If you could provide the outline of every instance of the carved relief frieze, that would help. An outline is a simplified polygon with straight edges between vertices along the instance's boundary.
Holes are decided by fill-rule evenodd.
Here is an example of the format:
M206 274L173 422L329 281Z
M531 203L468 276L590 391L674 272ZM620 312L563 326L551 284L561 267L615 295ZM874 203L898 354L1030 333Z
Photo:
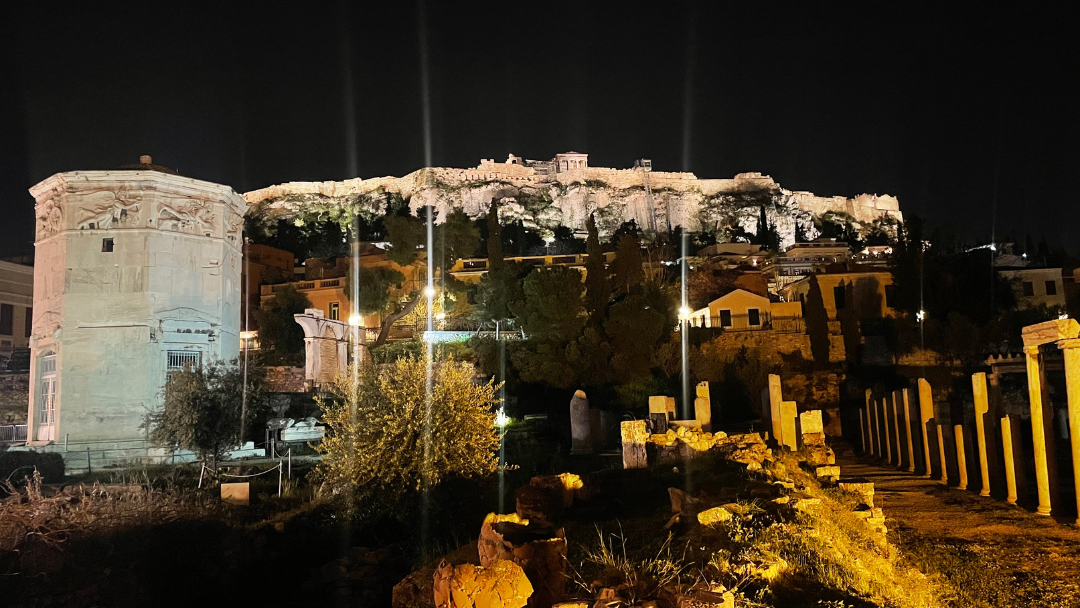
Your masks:
M138 193L132 193L125 187L89 194L79 208L77 229L108 229L124 227L135 227L139 225L139 213L142 203L142 196Z
M241 241L244 219L241 215L229 212L226 212L226 237L230 242L237 243Z
M164 230L206 236L211 236L215 233L216 217L211 201L196 199L192 199L185 201L171 201L159 203L156 222L159 229Z
M36 206L35 212L36 218L36 236L37 240L42 240L55 234L63 229L63 211L60 205L54 199L50 199Z

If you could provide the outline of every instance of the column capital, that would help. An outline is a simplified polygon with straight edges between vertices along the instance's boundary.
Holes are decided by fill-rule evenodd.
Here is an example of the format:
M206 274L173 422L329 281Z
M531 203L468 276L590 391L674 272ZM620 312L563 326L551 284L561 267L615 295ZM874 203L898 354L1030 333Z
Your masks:
M1022 348L1024 353L1029 356L1037 356L1039 353L1039 345L1026 345Z
M1080 338L1072 338L1070 339L1065 339L1057 341L1057 345L1059 349L1080 349Z

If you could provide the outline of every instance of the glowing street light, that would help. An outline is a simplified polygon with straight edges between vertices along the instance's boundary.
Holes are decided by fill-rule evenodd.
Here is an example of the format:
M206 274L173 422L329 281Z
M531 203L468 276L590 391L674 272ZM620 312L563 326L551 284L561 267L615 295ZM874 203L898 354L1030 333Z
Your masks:
M425 296L430 299L434 297L436 292L434 286L429 285L425 287L424 292Z
M358 313L354 313L349 316L348 321L348 325L354 327L358 327L362 325L363 318Z
M684 321L688 320L693 311L687 306L682 306L679 310L679 318Z
M916 317L917 321L921 323L925 320L926 316L926 312L923 310L919 310L916 315Z
M506 414L504 408L500 407L496 414L495 421L495 426L501 429L505 428L509 424L511 420Z

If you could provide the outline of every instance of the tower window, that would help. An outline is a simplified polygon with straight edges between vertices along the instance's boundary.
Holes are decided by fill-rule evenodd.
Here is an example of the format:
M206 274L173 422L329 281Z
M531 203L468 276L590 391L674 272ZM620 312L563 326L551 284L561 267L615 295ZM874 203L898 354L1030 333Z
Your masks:
M102 252L114 252L114 238L103 238L102 243Z

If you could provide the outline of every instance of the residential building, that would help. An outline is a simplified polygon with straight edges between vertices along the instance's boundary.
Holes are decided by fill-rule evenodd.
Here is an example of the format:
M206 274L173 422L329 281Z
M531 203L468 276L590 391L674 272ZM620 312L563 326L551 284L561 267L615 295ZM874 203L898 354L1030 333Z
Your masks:
M261 304L261 286L266 285L277 284L293 279L296 265L295 256L290 252L266 245L247 243L244 247L243 286L242 300L245 308L241 313L241 327L244 332L258 331L255 312Z
M350 294L346 292L347 278L351 263L349 258L308 258L299 268L304 272L294 276L294 280L261 285L261 303L267 302L286 285L290 285L308 297L311 303L311 308L321 311L323 318L348 322L352 310ZM402 266L387 258L386 243L356 243L353 249L360 268L373 268L384 267L401 272L405 279L400 289L392 289L391 297L398 297L418 291L426 282L424 257L409 266ZM361 315L360 326L368 328L370 334L382 325L382 313Z
M847 242L839 242L832 238L819 238L810 242L796 243L787 248L782 255L777 256L776 260L777 272L777 293L782 292L786 286L810 274L824 269L830 265L846 263L851 257L851 252Z
M10 359L15 349L28 347L32 328L33 310L33 287L34 267L4 261L0 261L0 369L6 369L7 360Z
M998 270L998 275L1009 281L1013 289L1018 308L1023 309L1042 307L1066 309L1066 296L1061 268L1018 268L1006 270Z
M767 297L742 289L736 289L711 302L706 307L693 312L687 317L692 327L718 327L730 331L742 331L771 330L788 333L803 333L802 308L800 302L776 302Z
M136 165L113 171L76 171L52 175L29 190L36 200L36 253L33 319L30 339L31 357L28 444L48 450L92 451L97 459L109 449L109 458L123 458L133 448L139 458L147 455L145 416L161 405L161 391L169 372L215 359L232 359L239 354L243 217L249 206L228 186L184 177L152 163L146 155Z
M543 267L564 266L574 268L580 271L583 279L587 274L586 266L588 259L588 254L568 254L564 255L551 255L506 257L503 261L507 263L516 262L532 266ZM481 278L488 270L488 258L467 258L457 260L448 273L457 280L472 284L479 283ZM605 252L605 263L610 264L615 258L615 252Z
M783 300L790 302L804 302L809 292L811 280L816 278L821 291L824 306L830 321L838 321L838 313L852 307L857 310L860 319L891 317L896 315L894 289L892 273L875 269L859 269L834 272L820 272L800 279L785 286L782 292Z

